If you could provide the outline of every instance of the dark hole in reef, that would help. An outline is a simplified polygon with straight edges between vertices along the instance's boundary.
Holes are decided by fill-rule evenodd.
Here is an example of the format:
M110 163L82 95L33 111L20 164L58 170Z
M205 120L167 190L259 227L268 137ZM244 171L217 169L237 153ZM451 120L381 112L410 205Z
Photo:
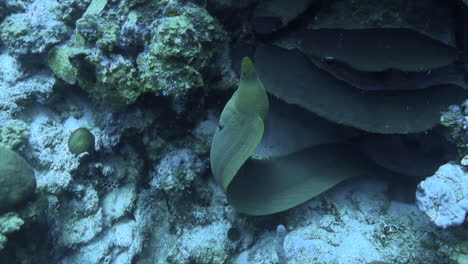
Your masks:
M85 60L86 55L84 54L78 54L74 56L69 57L72 64L73 65L77 68L78 72L79 78L88 82L95 83L97 82L96 74L96 70L95 66Z
M36 72L37 68L41 68L44 67L44 62L48 60L45 54L30 54L20 58L20 65L26 69L26 71Z
M68 13L68 15L64 20L65 24L70 27L72 28L76 28L76 21L83 16L85 10L80 8L77 3L74 3L74 2L70 4L70 10L72 10L72 12Z
M17 261L24 258L24 255L27 255L29 259L34 260L34 263L50 263L49 256L49 251L51 246L48 234L49 228L48 224L41 218L40 220L22 228L18 231L8 234L8 242L5 247L0 253L0 263L21 263Z
M227 235L228 239L232 241L237 241L239 240L241 236L239 228L235 227L232 227L228 230Z

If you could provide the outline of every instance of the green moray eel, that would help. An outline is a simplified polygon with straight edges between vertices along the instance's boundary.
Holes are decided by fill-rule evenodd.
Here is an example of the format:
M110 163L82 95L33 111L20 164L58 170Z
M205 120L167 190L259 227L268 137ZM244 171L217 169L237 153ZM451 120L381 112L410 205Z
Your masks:
M225 190L228 202L240 212L251 215L268 215L286 210L304 202L348 178L376 172L376 168L356 150L352 146L344 144L333 144L321 145L304 149L285 156L261 160L251 158L262 139L264 131L264 126L268 113L269 105L267 93L255 70L253 63L249 58L244 58L241 67L241 78L238 88L224 108L212 141L210 156L211 169L216 180Z
M264 125L269 106L266 92L255 71L253 64L249 58L244 58L242 62L242 76L238 88L226 105L222 112L217 129L213 138L210 153L211 167L214 175L218 182L226 189L237 172L243 164L254 152L263 137Z

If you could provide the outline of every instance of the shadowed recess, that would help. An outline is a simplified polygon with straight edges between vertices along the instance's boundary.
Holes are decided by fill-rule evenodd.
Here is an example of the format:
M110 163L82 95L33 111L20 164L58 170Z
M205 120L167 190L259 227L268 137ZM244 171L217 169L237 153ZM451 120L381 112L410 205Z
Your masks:
M455 157L455 148L441 136L436 133L428 133L404 135L379 135L377 134L364 136L360 141L360 148L362 152L377 164L389 170L402 175L417 177L427 177L433 175L436 170L442 165Z

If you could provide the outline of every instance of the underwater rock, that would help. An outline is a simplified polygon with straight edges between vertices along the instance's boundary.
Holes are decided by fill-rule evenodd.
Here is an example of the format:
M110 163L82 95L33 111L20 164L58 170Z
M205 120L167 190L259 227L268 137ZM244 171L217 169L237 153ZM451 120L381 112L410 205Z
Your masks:
M256 49L255 58L258 72L268 92L291 104L296 104L324 118L334 122L358 128L366 131L378 133L396 133L400 134L422 132L437 125L441 111L451 104L458 101L462 98L468 97L468 92L459 87L445 86L433 87L421 90L401 91L384 91L380 92L374 91L365 92L337 79L318 68L299 52L286 50L272 46L261 45ZM287 71L283 66L287 64Z
M60 211L60 219L79 218L79 217L88 216L97 212L102 206L100 199L99 194L95 187L89 184L84 184L78 183L72 186L71 191L73 194L73 198L62 204L62 207Z
M82 184L78 183L71 186L69 194L70 199L59 196L62 201L51 201L48 214L54 221L54 228L50 230L51 234L55 239L54 246L58 248L65 249L77 248L82 244L91 241L103 228L103 215L98 192L91 184ZM58 255L60 251L56 252Z
M465 221L465 217L468 210L468 178L462 166L447 164L440 167L433 176L427 178L418 185L416 196L416 203L420 210L424 212L435 225L444 228L451 226L461 225Z
M14 152L1 146L0 147L0 199L2 202L0 206L0 213L3 213L14 208L16 206L25 201L35 193L36 187L36 181L33 170L29 164L20 156Z

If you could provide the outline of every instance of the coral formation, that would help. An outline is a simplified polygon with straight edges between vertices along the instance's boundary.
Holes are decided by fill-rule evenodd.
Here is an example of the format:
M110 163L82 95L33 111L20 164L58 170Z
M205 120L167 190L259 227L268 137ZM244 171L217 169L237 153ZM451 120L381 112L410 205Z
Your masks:
M22 57L29 55L37 55L45 53L54 45L59 43L66 39L70 34L71 30L61 19L60 15L57 11L60 4L54 0L35 0L27 8L24 13L18 13L8 16L0 25L0 38L10 50L11 53Z
M447 127L447 138L451 141L456 144L459 153L458 154L461 161L462 165L468 165L468 147L467 143L468 127L468 100L466 100L460 105L456 104L449 106L446 110L442 112L440 119L440 124L445 127Z
M35 193L36 185L36 181L33 170L29 164L20 156L14 152L6 148L0 146L0 199L2 202L0 206L0 213L3 213L14 208L16 206L25 201Z
M272 46L262 45L256 48L255 58L259 75L269 92L291 104L297 104L318 115L333 122L355 127L369 132L380 133L394 133L401 134L421 132L434 127L438 124L440 112L450 105L468 96L468 92L460 87L447 85L432 87L423 90L401 91L370 91L365 93L344 82L338 80L329 74L318 68L302 54L295 50L287 50ZM288 66L288 71L284 71L282 66L285 62Z
M9 214L5 214L0 217L0 250L4 248L5 243L7 242L7 238L6 235L15 231L19 230L24 223L24 221L15 214L11 213L7 213Z
M2 53L0 56L0 64L4 66L0 68L0 109L2 110L0 113L0 121L2 124L9 121L17 114L27 107L31 107L38 104L45 104L50 98L53 92L53 88L56 83L56 81L50 73L42 69L32 72L26 72L26 69L21 65L19 60L6 53Z
M151 186L158 190L162 190L169 195L176 196L182 194L184 190L190 187L195 177L205 171L205 165L190 149L181 149L179 150L172 151L163 156L160 161L155 167L152 173Z
M94 149L95 143L95 138L93 134L86 128L78 128L71 134L68 140L68 147L71 153L78 155L85 152L91 153Z
M152 21L142 17L139 12L129 12L123 16L118 15L117 10L107 7L105 1L95 4L98 8L90 7L76 23L76 39L68 44L52 50L49 56L49 64L56 75L71 84L77 82L99 102L114 106L120 106L133 103L142 93L149 92L161 95L181 96L186 95L191 88L198 88L204 85L203 74L209 67L214 57L219 50L218 46L225 38L223 30L216 20L204 9L188 5L181 5L177 3L167 3L166 11L169 15L157 17ZM141 52L134 51L135 45L143 48ZM145 26L141 23L150 23Z
M451 226L460 225L465 221L465 216L468 210L468 199L464 198L468 195L468 182L466 174L461 166L447 164L442 166L436 171L434 175L426 179L419 184L416 194L416 199L419 209L425 213L435 225L444 228Z
M15 150L19 148L20 146L24 145L28 138L30 134L28 125L24 122L20 120L13 120L0 129L0 145L9 149Z
M178 96L186 95L190 88L202 87L204 83L202 75L211 62L213 57L218 49L215 45L224 39L224 34L220 26L214 18L210 16L206 10L193 7L184 7L176 11L177 15L163 18L155 20L151 26L150 38L144 52L139 54L137 60L138 67L141 72L141 81L145 90L154 92L158 94Z

